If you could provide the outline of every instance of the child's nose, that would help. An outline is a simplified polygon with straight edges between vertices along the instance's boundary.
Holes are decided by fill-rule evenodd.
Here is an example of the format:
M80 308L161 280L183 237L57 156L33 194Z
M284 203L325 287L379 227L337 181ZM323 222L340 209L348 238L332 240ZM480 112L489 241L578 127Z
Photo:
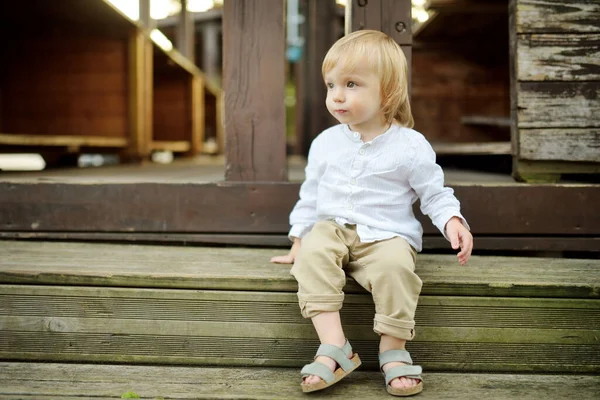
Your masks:
M337 87L334 91L333 96L334 101L337 102L343 102L344 98L343 91L342 89L337 89Z

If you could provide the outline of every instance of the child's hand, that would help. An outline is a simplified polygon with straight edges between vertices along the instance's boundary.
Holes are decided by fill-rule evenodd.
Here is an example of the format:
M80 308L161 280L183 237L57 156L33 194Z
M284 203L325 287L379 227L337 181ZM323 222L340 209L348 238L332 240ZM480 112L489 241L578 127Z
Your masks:
M458 217L453 217L446 223L446 233L451 243L451 247L456 250L460 247L461 251L457 255L459 263L462 265L466 264L471 254L473 246L473 239L472 235L466 227L462 223Z
M270 261L273 263L286 264L293 264L295 260L297 254L300 248L301 244L301 239L297 238L294 238L294 241L292 246L288 254L283 256L278 256L272 257Z

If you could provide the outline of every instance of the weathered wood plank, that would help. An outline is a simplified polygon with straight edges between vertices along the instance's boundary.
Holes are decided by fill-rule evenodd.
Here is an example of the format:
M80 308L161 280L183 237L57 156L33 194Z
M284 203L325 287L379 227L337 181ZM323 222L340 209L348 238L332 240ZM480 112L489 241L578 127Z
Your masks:
M0 183L0 230L9 231L149 232L232 233L287 233L289 213L298 198L299 185L288 183L277 184L261 183L248 184L220 183L213 184L117 183L95 184L91 182L66 184L53 182L38 182L20 183L7 181ZM460 184L452 185L475 235L558 235L562 236L598 235L600 231L600 215L596 212L600 199L600 187L592 185ZM415 212L423 225L425 233L440 235L429 219ZM226 209L228 218L218 218ZM561 210L561 218L556 218L556 210Z
M225 178L229 181L287 181L285 125L284 86L284 3L280 0L263 0L258 7L255 3L238 0L229 0L224 3L223 24L223 81L225 92L226 173Z
M528 34L526 35L518 35L517 44L517 51L518 57L517 61L518 77L519 81L581 81L600 80L600 34Z
M300 317L295 293L283 293L171 290L167 289L93 288L3 285L0 300L0 356L11 359L85 362L96 361L181 364L300 366L310 358L318 342L310 321ZM422 296L417 311L417 339L410 344L411 351L428 370L554 371L591 372L600 370L598 336L600 309L597 300ZM377 338L372 331L373 304L369 295L347 295L342 313L347 335L363 359L366 368L376 367Z
M554 160L577 161L600 162L600 129L520 129L519 155L521 159L536 160Z
M9 134L0 133L0 145L44 146L53 146L76 147L80 146L85 147L125 147L129 141L126 138L118 137L83 136L67 135L47 135Z
M124 363L145 364L247 366L299 367L311 361L319 344L318 340L289 339L231 338L220 337L129 335L21 332L5 331L2 336L3 341L0 345L0 358L5 359L17 359L26 361L79 362ZM600 353L597 345L561 345L500 343L484 344L477 343L411 342L408 348L415 360L431 371L444 371L479 372L483 371L516 372L599 373L600 369L597 363ZM352 340L353 347L360 354L365 369L377 369L378 339L368 341ZM28 349L15 353L14 348ZM51 349L51 351L42 351L38 349Z
M158 340L162 337L184 336L189 337L217 338L264 339L318 339L311 324L297 324L253 322L246 322L241 315L237 321L178 321L170 320L167 324L157 320L107 319L31 316L0 316L0 337L11 332L28 333L33 336L38 333L50 332L78 336L103 334L137 336L135 335L152 336ZM466 326L435 327L417 326L418 338L414 342L477 343L481 345L488 343L500 343L576 345L597 345L599 330L583 330L572 327L565 329L527 329L516 327L509 329ZM349 340L373 340L372 318L375 313L371 313L369 324L358 326L352 318L352 323L345 331ZM11 349L5 348L0 350L5 353L25 351L30 352L48 352L45 348L34 349L28 346L20 346L18 344ZM228 355L234 359L235 354Z
M247 246L290 247L290 241L286 234L236 234L152 233L80 232L0 232L0 239L34 239L84 241L156 243L173 243L183 245L200 244L211 245L222 244ZM545 237L521 237L517 236L505 237L481 236L477 235L477 250L502 250L515 252L524 251L544 251L561 252L565 251L588 252L600 252L600 237L564 237L559 236ZM423 249L448 249L448 243L446 239L440 236L427 236L423 237Z
M517 92L518 128L551 128L566 127L571 128L600 127L600 82L519 82Z
M560 0L512 0L517 3L516 10L517 33L555 33L578 32L600 32L600 22L597 17L600 13L600 3L595 0L575 0L567 2Z
M269 259L282 251L277 249L212 248L74 243L0 241L1 283L11 283L107 286L180 288L214 290L251 290L296 292L297 284L289 274L289 266L269 263ZM423 255L418 258L418 273L424 282L423 295L456 295L600 298L600 260L551 259L506 257L472 257L468 268L461 267L453 255ZM346 293L365 293L363 289L350 279Z
M216 398L223 399L305 399L306 395L299 388L299 371L295 369L267 368L220 368L70 364L42 363L6 363L0 363L2 374L0 378L0 398L50 398L59 400L79 398L110 399L118 398L124 393L131 391L145 398L194 399ZM419 398L426 399L485 399L494 400L518 397L523 400L537 400L541 398L569 398L574 392L580 400L595 400L599 393L600 378L596 376L548 375L426 373L426 388ZM380 372L357 371L348 379L327 390L327 397L334 399L389 399Z
M296 293L159 289L101 288L57 286L1 285L2 291L0 313L5 330L64 332L113 332L117 333L167 335L189 332L206 336L224 335L223 331L212 331L201 327L196 330L179 329L178 324L195 324L236 323L245 324L244 337L275 337L282 332L288 337L315 339L314 330L303 330L311 325L311 321L300 316ZM586 333L600 328L600 305L597 300L578 299L438 296L425 296L420 297L416 318L419 329L418 341L436 341L438 336L433 330L439 328L474 328L474 331L450 333L446 341L466 341L479 330L501 329L497 335L488 335L477 341L482 343L503 342L583 344L598 341ZM375 310L370 294L347 294L341 314L344 321L352 321L353 326L371 328ZM355 338L369 339L372 332L364 332L351 328ZM541 335L521 336L507 330L539 331ZM279 325L299 326L299 331L287 331ZM577 331L577 335L563 336L565 329ZM238 337L241 331L233 329L227 336ZM156 324L174 324L162 327ZM357 337L357 332L366 337Z

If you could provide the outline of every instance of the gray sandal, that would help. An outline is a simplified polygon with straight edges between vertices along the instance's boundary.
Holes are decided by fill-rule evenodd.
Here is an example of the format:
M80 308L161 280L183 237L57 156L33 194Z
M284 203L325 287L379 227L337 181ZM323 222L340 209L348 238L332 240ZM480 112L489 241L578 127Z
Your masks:
M409 352L405 350L389 350L379 354L379 361L381 372L384 374L387 392L395 396L410 396L419 393L423 390L423 380L421 376L422 370L421 366L413 366ZM403 377L421 380L418 384L409 388L392 388L389 384L392 380L399 377ZM390 362L401 362L407 364L390 368L387 372L383 372L383 366Z
M321 344L318 349L315 358L319 356L325 356L334 360L338 366L333 373L326 365L319 362L315 362L305 365L301 371L303 381L301 385L303 392L311 392L324 389L336 383L353 371L361 365L361 361L358 354L354 353L351 359L352 352L352 348L347 340L345 344L342 348L328 344ZM315 375L321 378L319 382L312 384L304 384L304 378L311 375Z

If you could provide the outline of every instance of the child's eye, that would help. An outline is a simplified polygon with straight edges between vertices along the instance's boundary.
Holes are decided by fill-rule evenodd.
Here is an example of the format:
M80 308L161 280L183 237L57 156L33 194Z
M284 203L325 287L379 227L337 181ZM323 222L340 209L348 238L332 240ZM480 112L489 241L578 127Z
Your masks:
M356 83L351 81L347 83L347 87L350 88L352 88L356 86Z
M334 83L329 82L327 83L326 84L327 88L332 89L334 85L332 84Z

